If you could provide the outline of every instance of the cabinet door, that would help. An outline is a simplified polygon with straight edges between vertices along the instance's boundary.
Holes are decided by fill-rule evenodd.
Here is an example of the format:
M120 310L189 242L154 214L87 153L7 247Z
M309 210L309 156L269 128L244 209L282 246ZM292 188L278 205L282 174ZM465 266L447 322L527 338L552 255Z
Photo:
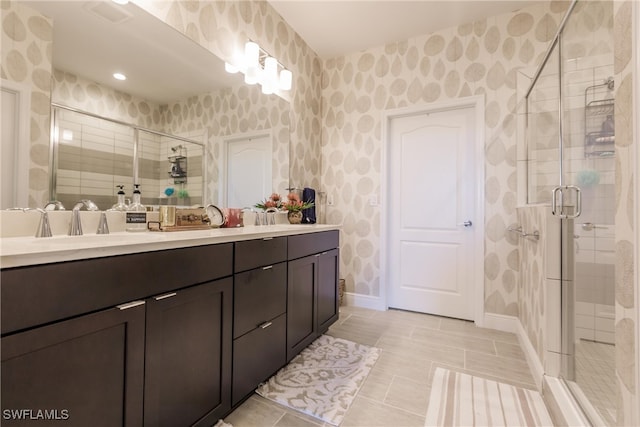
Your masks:
M211 426L230 409L231 389L231 376L232 278L227 278L152 298L147 305L147 326L145 372L144 425L154 427L165 426L175 427L197 425Z
M319 333L323 333L339 318L339 293L338 289L339 269L339 250L335 249L330 251L324 252L319 257L317 296L317 328Z
M262 382L284 365L286 360L286 315L284 314L264 324L234 341L233 368L233 406L239 402L250 393Z
M286 293L287 285L287 263L280 263L275 265L256 269L236 274L234 278L234 338L237 338L285 312L287 301Z
M287 315L287 361L289 361L317 337L316 329L316 289L317 279L318 257L310 256L288 262Z
M15 421L21 410L34 409L27 419L39 416L34 410L43 410L44 419L59 419L62 425L67 418L72 425L85 426L141 426L143 413L142 400L144 372L144 341L145 311L143 302L137 306L122 310L115 308L52 324L2 338L2 425L50 425L42 419Z

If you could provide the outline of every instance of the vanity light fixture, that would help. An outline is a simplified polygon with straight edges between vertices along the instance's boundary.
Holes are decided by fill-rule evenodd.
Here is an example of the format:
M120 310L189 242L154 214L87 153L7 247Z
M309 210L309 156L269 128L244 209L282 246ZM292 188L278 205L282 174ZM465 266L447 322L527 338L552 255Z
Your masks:
M291 89L292 85L292 72L286 68L274 58L261 48L254 41L250 41L245 44L244 52L234 56L233 63L225 62L225 70L230 73L242 72L244 75L244 81L248 84L254 84L259 83L262 87L263 94L270 94L279 90L286 91Z
M115 79L123 81L126 80L126 76L124 74L117 72L113 74L113 76Z

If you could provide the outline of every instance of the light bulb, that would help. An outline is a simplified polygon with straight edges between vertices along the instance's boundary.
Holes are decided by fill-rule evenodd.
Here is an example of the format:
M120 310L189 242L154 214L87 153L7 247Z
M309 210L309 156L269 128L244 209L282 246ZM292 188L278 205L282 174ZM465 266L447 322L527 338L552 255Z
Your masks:
M238 67L230 63L226 62L225 63L225 71L232 74L236 73L239 71Z
M278 81L278 75L277 73L278 63L276 59L272 57L267 57L265 60L265 66L263 74L262 83L262 92L266 94L270 94L274 92Z
M248 84L252 85L258 83L260 80L260 75L261 69L258 67L247 67L244 80L246 84Z
M257 43L249 41L245 45L245 64L248 69L254 67L259 67L259 47Z
M284 69L280 72L279 81L279 85L278 85L281 90L290 90L292 86L292 73L290 70Z

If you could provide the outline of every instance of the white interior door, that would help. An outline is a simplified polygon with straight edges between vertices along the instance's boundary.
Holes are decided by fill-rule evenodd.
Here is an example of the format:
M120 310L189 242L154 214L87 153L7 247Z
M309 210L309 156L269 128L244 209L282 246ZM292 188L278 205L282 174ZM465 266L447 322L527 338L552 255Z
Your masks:
M398 308L470 320L474 320L474 282L475 264L474 254L476 190L475 181L475 108L466 108L396 117L390 120L389 175L389 268L388 307Z
M226 166L226 200L222 202L224 206L236 208L250 207L263 200L272 193L272 144L270 135L261 135L253 137L246 137L227 141L226 146L227 159Z

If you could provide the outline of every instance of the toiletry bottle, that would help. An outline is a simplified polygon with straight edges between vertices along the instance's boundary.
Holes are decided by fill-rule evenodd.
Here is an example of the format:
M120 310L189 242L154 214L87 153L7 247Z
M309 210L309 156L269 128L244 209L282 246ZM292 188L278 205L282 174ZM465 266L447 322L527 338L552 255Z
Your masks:
M139 188L139 184L135 184L134 187L132 203L130 204L126 213L126 231L138 232L147 230L146 214L146 210L145 206L141 204L141 194Z
M125 197L124 186L122 185L115 186L119 189L117 193L117 203L113 205L111 209L113 210L120 211L127 211L128 207L125 201Z

